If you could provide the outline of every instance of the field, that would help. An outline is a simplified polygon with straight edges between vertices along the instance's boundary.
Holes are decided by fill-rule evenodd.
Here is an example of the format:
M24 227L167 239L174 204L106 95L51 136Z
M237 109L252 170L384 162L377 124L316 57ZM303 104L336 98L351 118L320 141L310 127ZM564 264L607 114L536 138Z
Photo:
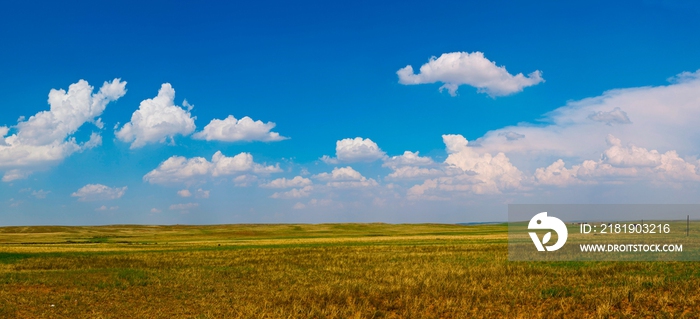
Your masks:
M507 257L507 225L459 226L455 225L321 224L314 225L126 226L76 227L0 227L0 317L7 318L480 318L639 318L697 318L700 311L700 267L695 262L508 262Z

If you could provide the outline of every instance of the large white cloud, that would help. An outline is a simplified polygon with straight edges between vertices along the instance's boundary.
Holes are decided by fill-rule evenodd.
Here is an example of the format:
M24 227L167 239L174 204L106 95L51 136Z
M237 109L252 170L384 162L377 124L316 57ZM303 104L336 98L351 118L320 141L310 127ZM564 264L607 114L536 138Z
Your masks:
M397 71L400 83L406 85L433 83L440 82L444 83L440 90L447 89L452 96L456 95L457 90L460 85L469 85L477 88L479 93L485 93L492 97L508 95L522 91L526 87L535 85L544 81L540 71L535 71L526 76L521 73L512 76L504 66L498 66L493 62L487 59L482 52L453 52L442 54L439 58L431 57L428 63L422 65L418 74L414 74L413 66L409 65Z
M125 193L128 187L116 187L112 188L101 184L87 184L75 192L70 195L73 197L78 197L78 201L88 201L107 200L111 200L121 198Z
M347 138L336 142L336 157L332 158L328 156L323 156L322 159L324 162L334 164L340 162L350 163L357 162L370 162L386 157L385 152L381 150L375 142L368 138L364 139L360 137L353 138Z
M674 183L691 181L696 182L700 181L700 175L698 175L698 166L683 159L674 151L668 151L662 154L655 150L651 150L633 145L626 146L616 137L609 135L607 139L608 147L602 154L599 160L586 160L579 165L575 165L567 169L563 160L558 160L546 168L538 168L535 172L534 177L538 184L548 185L567 186L573 184L608 182L638 181L643 180L650 181L657 184L669 182Z
M462 135L443 135L443 139L447 147L448 155L445 163L460 169L475 180L479 182L474 187L475 193L496 193L503 189L512 188L520 188L521 182L524 178L523 173L515 167L504 153L499 153L494 156L488 153L480 155L468 146L468 142Z
M546 114L542 124L537 125L525 123L490 131L472 143L476 152L483 153L503 152L524 171L534 171L536 168L546 166L560 157L568 162L582 162L586 160L595 160L608 146L606 141L609 133L621 140L647 149L658 150L659 154L649 153L647 158L635 158L652 166L660 160L660 154L673 150L685 156L695 156L700 154L700 129L696 119L700 118L700 71L692 73L686 73L676 78L669 85L610 90L599 96L570 102L566 105ZM615 160L630 161L617 148L611 148L606 154L614 164ZM517 132L523 138L511 139L504 135L508 132ZM628 148L628 152L636 152L634 148Z
M225 120L214 119L201 131L194 134L192 138L210 141L214 140L230 142L241 141L256 141L271 142L284 140L289 138L282 136L276 132L270 132L277 125L272 122L263 123L261 120L255 121L246 116L238 120L230 114Z
M7 181L25 177L33 170L42 168L59 161L75 152L95 147L101 144L101 136L96 133L92 134L89 141L79 144L73 136L83 124L89 122L94 124L99 128L103 126L99 117L103 112L109 102L116 100L126 93L126 82L115 79L110 82L105 82L97 93L93 93L94 88L83 80L70 85L68 91L52 89L49 94L48 102L50 106L50 110L37 113L26 120L20 120L18 124L12 128L5 126L0 127L0 169L9 169L2 180ZM12 129L16 130L14 134L8 135Z
M462 135L454 134L447 134L442 136L448 155L441 172L444 176L426 180L421 184L411 187L407 194L410 199L445 199L449 192L458 192L478 194L499 194L506 190L517 190L524 189L523 183L528 179L520 170L513 165L505 154L499 153L494 156L489 153L479 154L472 148L468 146L468 141Z
M185 183L194 181L201 178L233 175L249 173L266 174L280 172L279 164L273 165L265 165L254 162L251 154L243 152L232 157L228 157L217 151L212 157L211 162L202 157L187 158L180 156L173 156L164 161L155 169L148 173L143 177L144 181L154 184L162 184Z
M172 140L176 135L181 135L186 136L194 132L195 128L194 117L191 116L190 111L174 104L175 89L168 83L163 83L156 97L152 99L147 99L141 102L138 109L132 115L131 120L114 133L118 139L124 142L131 143L130 148L134 149L142 147L149 143L159 142L163 143L168 139Z

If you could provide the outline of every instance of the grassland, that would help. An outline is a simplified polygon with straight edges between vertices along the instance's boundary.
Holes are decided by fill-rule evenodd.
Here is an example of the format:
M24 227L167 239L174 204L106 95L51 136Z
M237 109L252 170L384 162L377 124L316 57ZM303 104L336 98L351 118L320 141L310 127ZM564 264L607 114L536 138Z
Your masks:
M460 226L450 225L324 224L316 225L130 226L76 227L0 227L0 317L9 318L481 318L639 318L697 318L700 313L700 268L696 262L508 262L507 257L507 227L503 225Z

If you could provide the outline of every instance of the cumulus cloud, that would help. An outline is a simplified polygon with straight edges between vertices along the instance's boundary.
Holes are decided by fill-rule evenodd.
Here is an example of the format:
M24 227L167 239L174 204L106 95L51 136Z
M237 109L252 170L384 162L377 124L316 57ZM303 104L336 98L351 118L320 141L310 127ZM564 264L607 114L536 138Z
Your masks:
M346 167L334 168L330 174L326 172L318 174L312 176L313 178L318 179L322 181L360 181L363 177L360 173L349 166Z
M440 171L424 171L428 174L445 175L440 177L425 180L422 184L411 186L406 195L411 199L448 199L447 193L456 192L479 194L499 194L506 190L519 190L524 189L522 182L526 180L526 176L510 162L509 158L502 152L494 156L488 153L480 154L468 145L468 141L462 135L454 134L445 134L443 138L448 155Z
M402 155L398 156L386 157L382 166L386 167L395 168L402 166L420 166L431 165L435 162L429 157L423 157L419 156L419 152L405 151Z
M177 192L178 196L186 198L187 197L191 197L192 195L192 194L189 190L185 189L184 189Z
M70 195L73 197L78 197L78 201L90 201L107 200L111 200L121 198L125 193L128 187L116 187L112 188L101 184L87 184L75 192Z
M255 121L246 116L238 120L230 114L225 120L214 119L201 131L194 134L192 138L210 141L214 140L219 141L231 142L242 141L256 141L271 142L284 140L289 138L282 136L276 132L270 132L277 125L272 122L263 123L261 120Z
M287 188L302 187L311 185L312 181L309 179L301 176L297 176L291 179L281 178L276 179L264 184L260 185L261 187L268 188Z
M511 188L516 189L521 187L521 182L524 178L523 173L512 164L507 156L503 153L499 153L494 156L488 153L481 155L468 146L468 142L462 135L443 135L443 139L447 147L448 156L444 163L460 169L473 180L478 181L471 189L476 193L498 193L503 189Z
M545 185L554 185L563 187L573 184L607 182L611 181L616 182L628 180L647 180L655 183L668 182L700 181L700 177L697 173L697 166L684 160L673 150L662 154L655 150L651 150L633 145L624 146L619 138L609 135L607 139L609 147L604 151L599 160L585 160L582 164L573 166L567 169L563 160L558 160L546 168L538 168L534 176L537 183Z
M126 82L116 79L110 82L105 82L97 93L93 93L94 88L83 80L70 85L68 91L52 89L49 93L48 102L51 110L40 112L26 119L21 116L17 125L11 128L6 126L0 127L0 169L5 168L11 171L6 173L2 181L8 181L26 177L33 169L42 168L59 161L74 153L101 145L101 135L93 133L88 142L78 143L73 135L86 123L93 123L99 128L102 122L99 118L109 102L117 100L126 93ZM8 136L12 129L15 133Z
M217 151L212 157L211 162L202 157L187 158L180 156L173 156L164 161L155 169L145 175L142 179L152 184L166 184L190 182L202 178L242 174L246 173L267 174L281 172L278 164L273 166L255 163L251 154L247 153L241 153L232 157L228 157Z
M700 71L691 73L683 73L682 80L677 80L667 85L620 89L606 91L602 95L571 102L545 115L540 124L523 123L487 132L484 136L475 141L474 146L479 153L503 152L524 171L533 171L537 168L549 166L553 160L564 158L571 162L581 163L606 149L606 138L610 134L624 141L663 153L673 149L679 154L700 155L700 144L695 142L700 136L700 130L695 119L700 118L699 102L700 96ZM516 140L505 140L502 135L512 131L525 136ZM658 161L659 155L650 154L649 165ZM615 156L609 154L612 160Z
M427 168L423 166L436 166L436 163L429 157L421 157L418 152L405 151L404 154L399 156L385 157L384 162L382 166L391 168L393 172L386 176L390 179L415 179L433 177L438 176L443 174L442 170L434 168Z
M241 153L233 157L227 157L219 151L212 156L212 174L214 177L222 175L230 175L245 172L251 172L261 174L265 174L281 172L278 164L274 166L267 166L256 163L253 160L253 156L249 153Z
M116 137L123 142L131 143L130 149L133 149L142 147L149 143L159 142L164 143L168 138L171 142L175 136L180 135L187 136L195 130L194 117L191 116L190 111L174 104L175 91L169 83L163 83L156 97L152 99L147 99L141 102L138 109L132 115L131 120L115 132Z
M172 156L163 162L155 169L146 174L143 178L146 181L152 184L157 184L180 183L189 181L195 178L210 175L212 163L202 157L196 157L188 159L181 156Z
M347 138L336 142L336 157L332 158L328 156L323 156L322 159L325 163L333 164L341 162L349 163L356 162L371 162L385 157L385 153L378 146L375 142L368 138L364 139L360 137L353 138Z
M156 208L153 208L149 211L152 213L158 213L162 212L161 210Z
M659 165L661 161L662 156L657 150L648 151L647 149L631 145L628 147L623 147L621 140L612 135L608 135L606 141L610 147L603 153L603 161L618 166L628 167L641 166L653 167Z
M378 186L378 183L373 179L369 179L363 176L351 167L347 166L348 167L334 168L331 173L322 173L312 176L312 178L327 182L327 186L339 188L347 188Z
M422 65L418 74L414 73L413 67L409 65L397 71L400 83L406 85L424 84L442 82L440 90L447 89L450 95L455 96L460 85L469 85L477 88L478 92L487 94L492 97L504 96L520 92L526 87L535 85L544 81L540 71L535 71L526 76L521 73L514 75L510 74L504 66L498 66L493 62L487 59L482 52L454 52L442 54L439 58L431 57L428 63Z
M539 184L546 185L567 186L573 184L578 184L583 182L577 178L577 172L581 166L577 166L567 169L563 160L560 159L545 168L538 168L535 173L534 176L536 180ZM586 166L595 170L595 165L590 165L589 161Z

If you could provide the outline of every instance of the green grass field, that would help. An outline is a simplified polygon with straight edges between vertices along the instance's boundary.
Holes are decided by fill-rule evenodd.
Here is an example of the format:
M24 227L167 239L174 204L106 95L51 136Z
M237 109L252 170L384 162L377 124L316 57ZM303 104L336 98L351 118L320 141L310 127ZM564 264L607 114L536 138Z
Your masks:
M700 268L696 262L508 262L507 257L507 225L460 226L454 225L321 224L315 225L127 226L77 227L0 227L0 316L7 318L483 318L697 318L700 313Z

